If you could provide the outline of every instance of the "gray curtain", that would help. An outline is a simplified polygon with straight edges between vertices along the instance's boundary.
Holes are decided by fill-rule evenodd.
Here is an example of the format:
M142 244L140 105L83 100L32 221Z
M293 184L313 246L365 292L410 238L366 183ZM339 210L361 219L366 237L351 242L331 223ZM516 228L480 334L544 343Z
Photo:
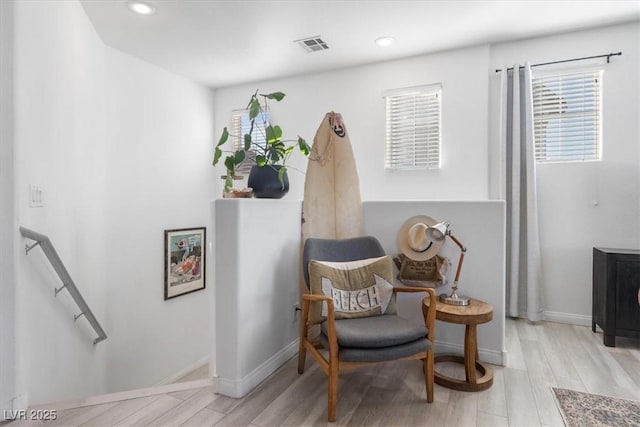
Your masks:
M516 64L511 71L503 71L501 79L502 97L501 114L502 178L503 182L502 189L507 208L506 277L506 299L507 315L513 317L524 317L532 321L541 321L541 270L536 183L536 169L534 145L531 70L527 62L523 67Z

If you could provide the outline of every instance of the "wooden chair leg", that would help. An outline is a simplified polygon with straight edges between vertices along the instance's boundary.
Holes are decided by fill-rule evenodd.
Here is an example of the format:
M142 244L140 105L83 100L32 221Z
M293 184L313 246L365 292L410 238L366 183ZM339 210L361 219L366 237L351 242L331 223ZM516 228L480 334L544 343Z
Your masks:
M300 341L299 345L298 366L298 371L299 375L304 373L306 357L306 349L303 338L301 338Z
M305 343L307 340L308 334L308 330L307 319L309 311L309 301L303 301L301 313L300 326L299 350L298 361L298 374L304 374L306 355L306 348Z
M338 382L338 367L334 364L329 365L328 386L328 421L333 423L336 419L337 415L337 404Z
M423 364L425 380L427 399L427 403L432 403L434 399L434 354L432 349L427 354L427 358L423 359Z

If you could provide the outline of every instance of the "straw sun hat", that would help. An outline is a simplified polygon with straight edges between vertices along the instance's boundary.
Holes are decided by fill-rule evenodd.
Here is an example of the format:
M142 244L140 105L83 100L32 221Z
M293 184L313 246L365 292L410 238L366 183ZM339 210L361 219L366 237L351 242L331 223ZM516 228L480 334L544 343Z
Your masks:
M426 236L427 227L436 225L437 221L428 216L422 215L416 215L404 222L399 231L397 237L397 245L401 252L407 257L416 261L424 261L433 257L439 252L443 242L440 243L429 241Z

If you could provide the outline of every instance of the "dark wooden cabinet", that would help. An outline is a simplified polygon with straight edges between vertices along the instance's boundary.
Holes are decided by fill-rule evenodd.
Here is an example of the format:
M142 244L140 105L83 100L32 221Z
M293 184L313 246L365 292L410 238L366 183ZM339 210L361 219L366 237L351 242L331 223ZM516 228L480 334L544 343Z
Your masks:
M615 347L615 336L640 338L640 250L593 248L593 276L592 329L594 333L597 325L603 330L604 340L604 346Z

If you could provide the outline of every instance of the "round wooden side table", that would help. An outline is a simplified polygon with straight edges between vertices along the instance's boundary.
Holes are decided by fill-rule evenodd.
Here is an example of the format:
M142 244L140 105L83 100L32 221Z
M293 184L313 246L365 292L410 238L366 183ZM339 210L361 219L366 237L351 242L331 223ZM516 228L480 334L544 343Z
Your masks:
M474 299L470 299L470 304L466 306L457 306L446 304L436 299L436 319L446 322L465 325L464 357L453 355L440 355L435 357L434 362L454 362L464 364L466 380L462 380L444 375L435 371L434 374L436 383L445 387L462 391L480 391L489 388L493 381L493 369L478 360L477 339L477 325L491 321L493 317L493 308L490 304ZM428 297L423 300L423 312L427 311L431 302ZM481 376L477 376L476 369L480 372Z

